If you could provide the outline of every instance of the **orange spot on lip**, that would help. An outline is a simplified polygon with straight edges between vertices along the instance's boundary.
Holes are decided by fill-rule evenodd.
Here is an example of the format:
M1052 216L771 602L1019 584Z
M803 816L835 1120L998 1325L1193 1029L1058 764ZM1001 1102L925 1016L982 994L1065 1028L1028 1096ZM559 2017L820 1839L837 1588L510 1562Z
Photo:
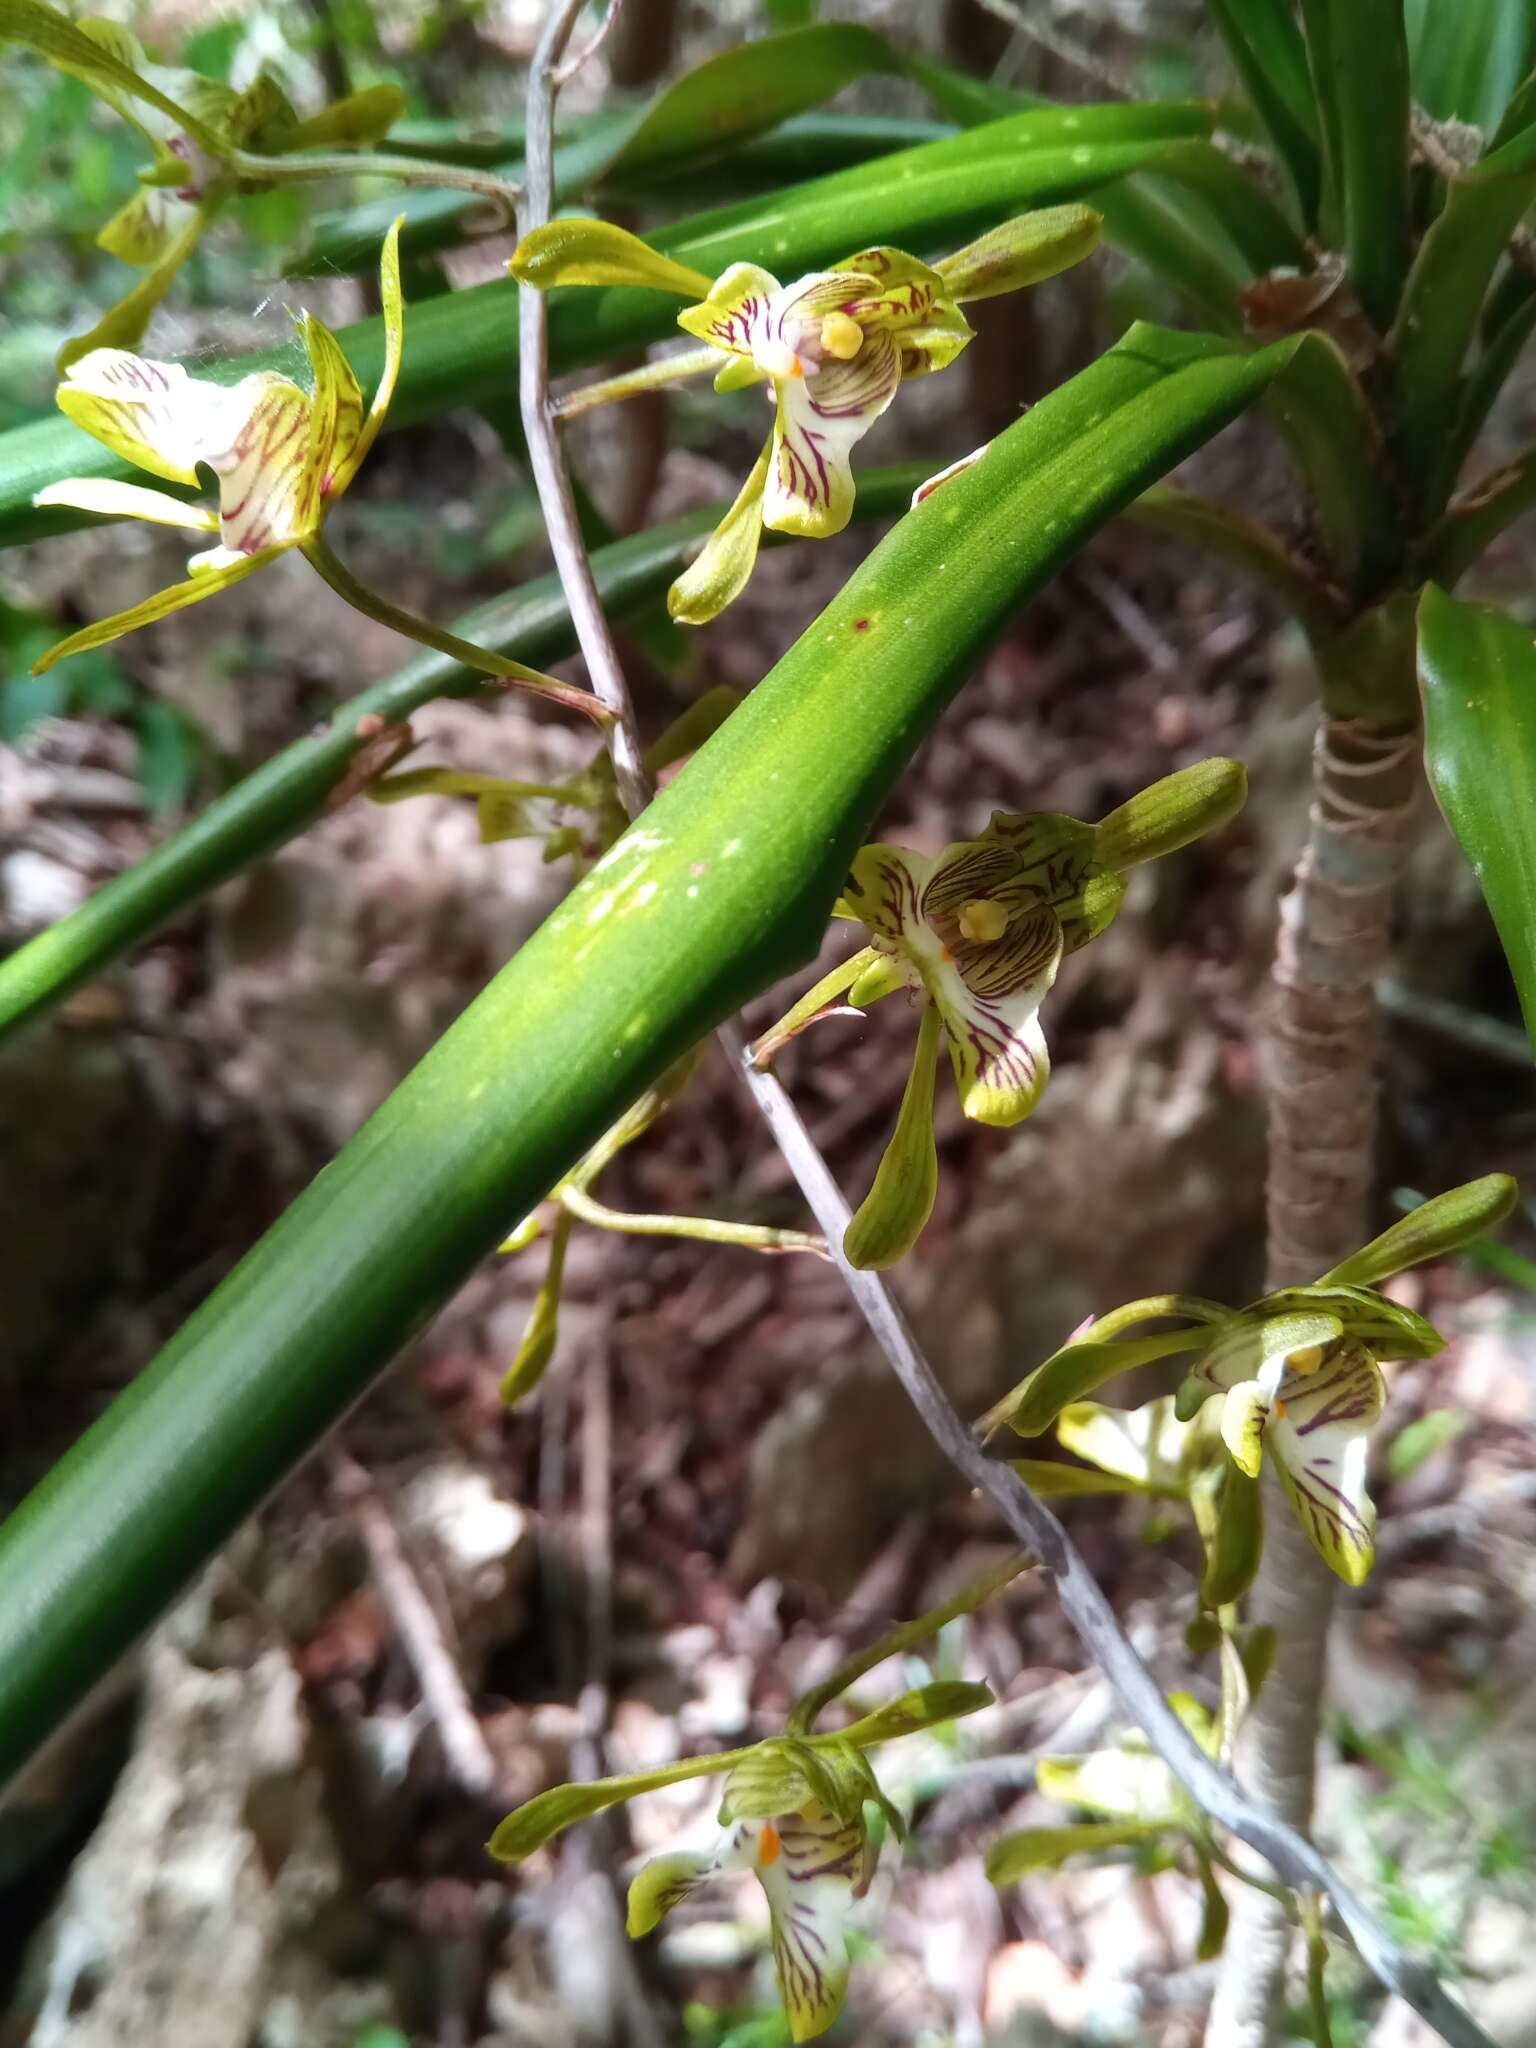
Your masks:
M1284 1402L1277 1397L1274 1402L1274 1412L1277 1418L1284 1419L1286 1412L1286 1406Z
M777 1829L771 1822L765 1822L760 1832L757 1860L760 1866L770 1865L777 1861L781 1853L782 1845L781 1838Z

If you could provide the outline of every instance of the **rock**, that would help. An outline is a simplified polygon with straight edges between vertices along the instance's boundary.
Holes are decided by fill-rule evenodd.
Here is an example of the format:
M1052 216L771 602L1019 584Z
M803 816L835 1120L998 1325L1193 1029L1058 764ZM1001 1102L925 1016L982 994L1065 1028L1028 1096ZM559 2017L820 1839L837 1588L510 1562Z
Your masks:
M245 1668L202 1669L190 1659L168 1628L157 1633L145 1655L145 1692L136 1746L97 1831L74 1864L60 1901L26 1957L18 2007L35 2015L28 2041L36 2048L117 2048L125 2041L154 2042L157 2048L240 2048L255 2040L286 1945L314 1943L317 1927L344 1894L343 1862L326 1820L297 1676L285 1651L265 1649Z
M471 1694L479 1689L490 1652L520 1633L526 1616L526 1591L536 1552L532 1519L525 1511L496 1492L487 1474L470 1464L443 1457L414 1477L402 1490L395 1505L403 1543L418 1571L430 1576L430 1591L441 1595L454 1628L459 1665Z

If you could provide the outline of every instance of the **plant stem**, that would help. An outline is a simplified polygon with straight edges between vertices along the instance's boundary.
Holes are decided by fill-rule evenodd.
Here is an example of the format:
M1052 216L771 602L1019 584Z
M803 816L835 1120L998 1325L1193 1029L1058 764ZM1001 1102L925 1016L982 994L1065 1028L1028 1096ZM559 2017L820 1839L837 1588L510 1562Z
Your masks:
M558 418L569 419L596 408L646 393L680 380L705 374L722 366L721 350L707 346L697 349L681 351L652 360L626 372L579 388L554 402L553 409Z
M610 742L620 800L631 819L645 807L651 792L627 687L605 620L593 573L583 544L570 477L559 446L549 394L548 309L543 292L519 285L519 398L529 462L546 520L551 546L594 691L612 719ZM544 27L529 75L525 140L525 185L517 214L522 236L549 220L553 202L553 125L558 83L556 69L584 0L556 0Z
M824 1681L805 1693L793 1706L784 1726L787 1734L809 1735L819 1714L862 1676L889 1657L902 1653L934 1637L948 1622L979 1607L1035 1562L1028 1552L1014 1552L986 1573L971 1581L945 1603L899 1625L842 1659Z
M509 218L515 209L519 188L488 171L424 159L381 153L344 152L283 157L234 150L229 156L229 164L243 182L277 185L318 181L343 176L386 177L404 185L463 190L490 199L504 208Z
M766 1253L809 1252L826 1259L828 1250L820 1237L805 1232L669 1213L645 1213L617 1210L597 1200L579 1186L570 1183L561 1189L558 1199L575 1218L598 1228L621 1234L676 1237L740 1247Z
M1415 738L1327 720L1316 735L1310 833L1281 913L1266 1079L1270 1111L1268 1286L1279 1288L1309 1283L1342 1260L1367 1237L1376 1134L1376 982L1386 962L1392 895L1407 856L1417 772ZM1249 1617L1276 1630L1279 1644L1272 1671L1245 1721L1238 1747L1238 1771L1260 1807L1300 1831L1311 1823L1328 1635L1337 1582L1311 1545L1276 1483L1266 1474L1266 1538ZM1206 2036L1209 2048L1269 2048L1280 2018L1291 1946L1291 1926L1276 1902L1248 1889L1238 1896Z
M590 692L561 682L504 655L465 640L398 607L352 575L319 532L301 546L303 554L326 583L353 608L406 637L487 676L511 682L530 693L606 724L610 715Z

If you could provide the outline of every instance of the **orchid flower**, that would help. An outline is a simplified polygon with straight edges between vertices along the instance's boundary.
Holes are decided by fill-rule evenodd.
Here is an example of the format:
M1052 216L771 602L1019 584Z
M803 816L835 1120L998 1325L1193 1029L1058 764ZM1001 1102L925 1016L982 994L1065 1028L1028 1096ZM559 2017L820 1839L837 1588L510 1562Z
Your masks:
M994 813L983 836L928 855L892 845L868 845L856 856L836 912L865 926L871 943L816 985L754 1048L758 1064L843 996L855 1010L905 987L922 1008L917 1054L892 1139L870 1192L845 1236L844 1253L856 1266L890 1266L908 1251L928 1218L936 1191L933 1096L940 1038L945 1041L966 1117L1005 1128L1030 1115L1045 1088L1050 1064L1038 1012L1063 959L1107 928L1123 900L1125 870L1184 844L1232 815L1242 802L1246 780L1237 762L1214 760L1165 778L1095 826L1058 813Z
M697 298L678 315L678 324L708 347L597 388L604 400L718 364L717 390L762 384L775 407L774 427L741 492L702 553L668 593L671 614L693 625L715 617L739 594L751 575L762 529L809 537L828 537L847 526L854 503L851 451L890 405L903 380L947 367L973 338L961 305L1041 280L1088 254L1098 238L1100 216L1085 206L1063 206L1016 218L933 266L893 247L872 247L785 283L753 261L732 263L712 282L608 223L562 219L534 231L522 241L509 266L520 281L540 289L563 284L638 284Z
M45 487L33 501L40 506L67 506L93 513L134 517L218 536L215 545L190 558L189 579L64 640L41 657L38 672L70 654L103 644L227 588L283 553L317 539L328 509L349 487L379 430L394 390L402 353L403 323L396 221L385 241L380 271L387 348L380 382L366 411L357 381L331 330L307 312L295 321L311 365L310 390L275 371L254 372L229 387L191 376L181 364L156 362L118 349L95 350L71 364L56 399L67 417L114 452L166 481L195 486L200 465L213 471L220 487L217 511L132 482L72 477Z
M808 1733L809 1713L792 1713L787 1734L714 1757L697 1757L641 1774L555 1787L510 1814L492 1836L491 1852L506 1861L520 1861L565 1826L645 1792L690 1778L725 1776L716 1840L706 1850L663 1855L644 1864L630 1886L627 1923L631 1939L649 1934L672 1908L714 1878L750 1870L767 1900L774 1965L793 2040L806 2041L826 2031L842 2010L849 1972L846 1927L852 1908L868 1889L878 1855L865 1816L866 1805L877 1806L898 1838L904 1831L901 1815L881 1791L865 1752L871 1747L974 1711L992 1699L986 1685L951 1681L918 1687L831 1736ZM891 1638L858 1657L860 1670L872 1667ZM910 1640L939 1617L929 1616L897 1633ZM941 1614L964 1610L954 1601ZM987 1590L1005 1581L996 1573ZM1023 1564L1012 1559L1008 1577ZM962 1600L973 1605L976 1588Z
M1381 1293L1375 1283L1422 1261L1451 1253L1508 1215L1518 1191L1509 1176L1495 1174L1437 1196L1310 1286L1279 1290L1238 1311L1185 1295L1153 1297L1113 1310L1049 1358L983 1419L984 1430L1004 1422L1027 1438L1080 1413L1072 1404L1122 1372L1182 1353L1192 1360L1175 1402L1176 1418L1190 1422L1210 1399L1220 1397L1218 1435L1237 1471L1251 1481L1267 1456L1302 1528L1330 1569L1352 1586L1362 1583L1374 1561L1375 1510L1366 1488L1371 1437L1386 1400L1381 1360L1429 1358L1443 1348L1444 1339L1421 1315ZM1124 1335L1134 1325L1176 1318L1184 1326L1141 1338Z
M423 621L357 580L333 554L323 534L325 516L354 480L381 427L395 388L404 345L397 218L384 241L380 273L385 349L381 376L369 406L334 333L308 312L295 317L312 375L308 389L276 371L257 371L228 386L191 376L181 364L157 362L120 349L96 349L71 364L56 396L61 411L116 454L173 484L197 485L200 466L213 471L220 489L217 509L114 478L63 479L38 492L33 503L147 520L217 536L215 544L190 558L188 577L131 608L83 629L46 651L33 668L38 674L69 655L99 646L222 591L295 547L356 610L467 665L602 721L607 716L595 696Z

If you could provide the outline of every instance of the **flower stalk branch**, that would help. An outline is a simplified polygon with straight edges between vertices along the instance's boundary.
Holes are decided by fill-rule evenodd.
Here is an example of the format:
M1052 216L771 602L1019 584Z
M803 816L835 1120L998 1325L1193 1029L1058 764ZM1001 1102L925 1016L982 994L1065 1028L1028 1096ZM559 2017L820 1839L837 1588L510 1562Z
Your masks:
M355 576L339 559L321 533L314 534L300 550L324 581L352 608L408 638L494 680L505 682L566 709L578 711L602 725L608 724L611 715L589 690L560 682L507 656L477 645L398 606Z

